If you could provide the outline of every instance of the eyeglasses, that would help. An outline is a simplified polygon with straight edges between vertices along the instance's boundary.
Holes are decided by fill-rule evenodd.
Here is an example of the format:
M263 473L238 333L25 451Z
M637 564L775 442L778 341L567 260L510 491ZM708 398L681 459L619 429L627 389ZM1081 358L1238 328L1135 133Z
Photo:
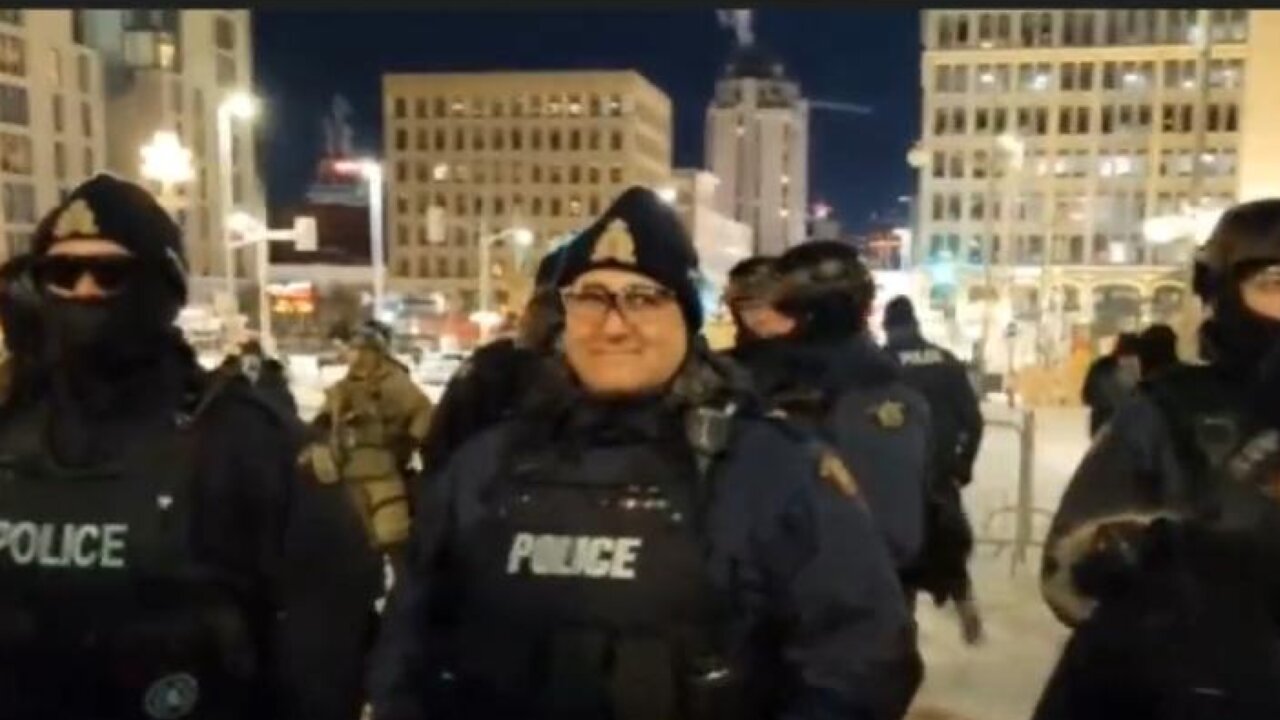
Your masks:
M610 311L617 311L621 317L627 320L642 322L651 319L674 299L674 293L666 288L647 286L629 286L616 293L600 288L588 288L581 290L562 290L561 295L567 317L590 323L602 323Z
M125 288L136 276L137 266L135 258L127 256L94 256L48 255L37 261L33 269L34 276L40 285L65 292L73 292L83 276L87 274L93 278L95 284L106 294L114 294Z

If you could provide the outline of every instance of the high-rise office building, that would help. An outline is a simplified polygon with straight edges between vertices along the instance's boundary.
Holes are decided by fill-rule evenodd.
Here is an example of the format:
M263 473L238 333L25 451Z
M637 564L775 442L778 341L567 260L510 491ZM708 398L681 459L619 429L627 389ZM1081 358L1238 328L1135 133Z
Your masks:
M630 185L660 186L671 178L671 102L663 92L634 71L567 72L504 72L386 75L383 80L385 167L388 189L388 259L392 285L410 294L443 293L451 308L477 309L480 279L480 242L505 234L490 244L492 308L517 305L528 291L532 267L551 244L585 227ZM516 247L517 228L533 231L531 248Z

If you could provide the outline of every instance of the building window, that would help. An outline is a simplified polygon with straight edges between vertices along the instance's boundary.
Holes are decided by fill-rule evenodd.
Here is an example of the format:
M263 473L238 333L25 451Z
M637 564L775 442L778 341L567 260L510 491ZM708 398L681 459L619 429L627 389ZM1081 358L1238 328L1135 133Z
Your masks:
M437 128L433 134L433 150L437 152L443 152L446 150L447 142L447 134L445 130L441 128Z
M550 184L557 185L561 183L562 176L560 168L557 166L552 166L548 168L548 181Z
M570 131L569 142L569 151L580 151L582 148L581 130L575 129Z
M32 145L31 140L28 136L8 133L0 133L0 172L19 175L33 175ZM56 146L61 147L60 141Z
M464 128L456 128L454 132L454 138L453 149L458 152L467 150L466 135Z
M530 149L534 151L540 151L542 148L542 131L538 128L531 129L530 142Z
M23 11L16 9L0 9L0 24L6 24L18 26L23 25Z
M55 176L60 180L65 180L67 177L67 162L65 145L60 141L55 141L54 148L54 160Z
M396 240L398 246L408 246L410 241L410 232L408 227L404 225L397 225Z
M548 132L548 142L549 150L556 152L561 151L561 138L560 131L554 129Z
M25 78L27 74L25 41L21 38L8 35L0 35L0 74L15 76L21 78Z
M395 149L398 151L404 151L408 149L408 134L407 130L403 128L400 128L395 131Z
M26 183L18 183L6 182L3 186L3 216L11 222L22 224L34 224L36 220L36 213L35 190L34 186Z
M523 148L523 134L520 128L513 128L510 133L510 146L512 151L521 151Z
M393 117L397 119L405 119L407 110L405 98L398 97L393 100Z
M407 164L403 161L397 161L395 168L395 175L397 182L407 182L408 176Z
M428 130L420 128L416 134L416 140L415 147L418 152L428 152L430 148Z
M492 131L491 146L496 151L500 151L505 150L505 142L506 134L500 129L496 128Z
M531 165L531 182L536 183L542 183L542 166L537 164Z
M562 211L562 203L561 199L557 197L550 198L549 215L550 217L555 218L561 217Z
M623 168L619 165L613 165L610 169L610 182L614 184L619 184L623 182Z
M221 87L233 87L238 84L237 75L237 69L234 60L229 56L220 54L217 58L216 63L216 78L217 84Z
M30 122L29 96L26 88L17 86L0 83L0 122L16 125L29 126Z
M233 22L225 16L216 17L214 28L215 44L218 49L225 51L234 51L235 47L235 28Z

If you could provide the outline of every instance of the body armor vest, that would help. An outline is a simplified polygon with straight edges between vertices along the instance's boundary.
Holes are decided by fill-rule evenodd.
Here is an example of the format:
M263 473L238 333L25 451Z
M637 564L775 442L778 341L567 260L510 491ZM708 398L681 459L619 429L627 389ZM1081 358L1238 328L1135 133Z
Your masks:
M1159 409L1170 435L1183 476L1179 479L1166 478L1157 492L1178 507L1197 506L1209 497L1224 465L1250 433L1247 412L1246 388L1243 383L1228 381L1210 366L1185 366L1159 376L1157 380L1144 386L1143 390Z
M731 666L722 636L726 615L723 592L710 581L700 523L699 472L688 446L676 450L655 444L633 445L613 471L511 449L504 470L486 491L486 517L452 537L444 571L451 591L436 622L433 680L437 689L433 710L445 708L443 718L530 718L600 720L697 720L742 717L739 673Z
M46 418L35 412L13 418L0 427L0 708L6 717L40 720L87 717L96 720L197 720L248 717L248 687L259 670L244 605L236 600L236 583L192 557L194 458L198 429L187 416L140 434L113 465L80 469L59 466L40 439Z

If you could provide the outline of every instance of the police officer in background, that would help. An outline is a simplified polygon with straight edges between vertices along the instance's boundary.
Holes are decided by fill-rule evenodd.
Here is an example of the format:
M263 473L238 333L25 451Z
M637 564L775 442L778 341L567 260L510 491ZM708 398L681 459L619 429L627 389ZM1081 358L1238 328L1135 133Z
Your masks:
M611 720L650 718L901 718L920 678L912 628L892 567L859 500L859 489L842 464L781 422L734 413L736 390L719 376L696 332L702 320L692 245L677 216L650 190L632 187L568 247L560 280L566 320L560 371L543 382L524 411L468 441L423 491L424 502L416 518L411 574L394 589L374 666L373 703L377 720L424 718L569 718Z
M539 264L535 279L535 288L520 318L516 337L499 339L478 348L456 372L447 385L437 405L422 451L423 468L429 472L443 468L454 452L471 437L508 416L521 402L527 389L535 384L547 355L555 350L563 324L563 314L556 282L564 246L548 253Z
M1179 366L1155 375L1097 438L1070 481L1047 537L1041 587L1046 599L1059 618L1072 626L1090 615L1098 601L1092 588L1080 578L1097 576L1100 568L1124 567L1127 542L1155 517L1188 515L1211 503L1224 487L1214 472L1245 437L1246 410L1260 383L1260 364L1280 337L1280 200L1261 200L1236 206L1223 216L1197 259L1195 290L1212 311L1201 329L1201 351L1208 364Z
M359 708L359 648L323 641L329 628L361 620L341 612L348 570L329 564L358 538L358 523L338 494L308 490L293 474L294 446L278 414L255 397L248 385L204 372L173 323L187 295L186 264L179 229L145 189L101 174L82 184L38 226L21 282L33 291L32 322L8 327L10 347L39 370L20 378L23 388L0 405L0 716L18 718L192 718L207 720L254 718L352 718Z
M793 325L791 320L777 311L772 304L773 295L777 289L776 256L755 256L739 262L728 273L724 301L730 312L736 331L735 344L729 354L741 362L748 362L750 354L770 340L785 335Z
M904 574L914 565L923 546L930 419L926 400L904 384L897 363L869 336L868 318L874 295L874 280L851 246L834 241L812 241L793 247L772 265L776 278L771 304L777 312L773 338L754 344L751 351L739 357L751 374L758 392L796 421L831 443L858 479L897 568Z
M923 338L911 299L899 295L885 305L882 324L886 337L886 349L895 357L902 368L904 381L922 394L929 403L934 454L927 510L926 544L917 567L910 574L909 584L929 593L937 605L953 602L959 615L965 641L975 644L982 636L981 619L973 599L967 563L973 548L973 534L963 508L960 490L969 485L983 433L983 419L979 402L964 366L953 354Z

